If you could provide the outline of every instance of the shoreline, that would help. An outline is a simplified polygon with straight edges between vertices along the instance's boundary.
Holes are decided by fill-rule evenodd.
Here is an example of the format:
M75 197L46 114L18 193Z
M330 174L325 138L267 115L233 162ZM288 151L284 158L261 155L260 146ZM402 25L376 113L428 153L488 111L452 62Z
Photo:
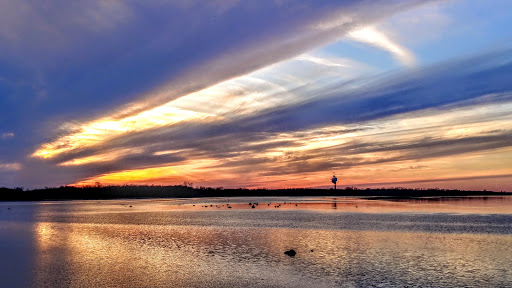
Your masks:
M81 187L63 186L58 188L51 188L28 190L20 188L0 188L0 201L4 202L19 201L57 201L90 200L124 199L189 198L223 197L227 198L238 197L318 197L359 197L370 200L424 199L430 197L444 197L495 196L512 196L512 192L478 191L450 190L440 189L419 189L397 188L361 189L350 187L343 189L313 189L305 188L283 189L247 189L195 188L185 186L117 186L95 187Z

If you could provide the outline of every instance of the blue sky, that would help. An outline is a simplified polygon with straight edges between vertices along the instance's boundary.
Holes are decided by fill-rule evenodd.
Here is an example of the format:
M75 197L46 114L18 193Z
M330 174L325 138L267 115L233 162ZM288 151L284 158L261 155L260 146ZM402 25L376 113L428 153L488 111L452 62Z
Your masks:
M47 1L43 3L7 0L0 15L0 186L42 187L75 184L180 184L187 181L204 186L244 187L327 187L332 173L339 175L340 185L368 187L374 185L476 189L512 190L512 115L512 37L509 1L292 1L145 1Z

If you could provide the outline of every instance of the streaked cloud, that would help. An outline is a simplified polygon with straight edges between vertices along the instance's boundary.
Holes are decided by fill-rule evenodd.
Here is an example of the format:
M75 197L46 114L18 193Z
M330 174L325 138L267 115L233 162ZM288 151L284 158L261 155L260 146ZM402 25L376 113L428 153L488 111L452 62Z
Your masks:
M108 117L97 120L79 127L73 128L81 132L63 137L51 143L45 144L39 149L33 153L33 157L51 158L61 153L96 145L108 140L130 132L134 133L147 129L156 128L181 122L187 119L206 119L209 115L202 113L185 110L165 105L153 109L145 111L135 115L121 119L112 119Z
M305 54L298 57L295 59L302 61L308 61L313 63L327 66L340 67L345 67L349 66L349 65L340 61L334 61L327 59L316 57L309 55Z
M341 59L327 59L306 55L302 55L296 58L271 67L259 70L247 75L241 76L184 96L160 106L118 119L112 116L107 116L84 124L64 123L65 130L78 131L61 137L53 142L44 144L32 154L33 157L46 158L53 158L61 154L97 146L116 138L132 133L138 133L163 127L168 127L184 122L200 122L205 124L213 122L231 121L266 111L278 107L291 105L305 101L309 98L303 91L300 96L292 91L299 88L309 90L306 85L318 86L311 82L311 73L315 74L315 81L323 80L328 81L334 74L337 81L357 76L367 68L355 62ZM295 69L302 67L304 59L308 61L307 68L308 73L304 75L287 72L291 65ZM97 161L103 161L104 157L87 157L77 162L66 162L67 164ZM120 114L131 114L121 110Z
M403 46L390 39L389 37L375 28L370 26L355 30L348 33L348 37L356 41L369 44L378 47L387 51L393 55L398 61L404 65L409 66L413 66L415 63L415 57L413 53Z
M1 134L1 138L3 139L7 139L12 138L16 135L12 132L5 132Z
M510 63L493 60L504 59L504 54L499 53L411 72L393 73L370 80L356 77L355 84L347 85L342 79L325 86L319 73L315 79L320 85L292 85L284 85L286 77L277 77L280 66L274 66L272 75L281 81L279 90L265 89L259 86L266 81L253 81L257 76L268 75L267 71L261 71L219 84L209 92L202 91L174 101L167 105L178 105L183 109L194 109L193 104L221 99L224 94L230 97L225 105L200 106L215 110L218 116L210 121L194 121L141 131L126 135L124 140L105 141L103 149L122 149L127 145L143 150L136 153L153 155L151 160L142 158L133 162L128 161L129 156L123 156L117 160L130 170L105 169L102 174L86 178L76 184L89 184L99 181L106 184L124 184L125 179L139 183L167 183L184 179L203 185L235 186L242 181L246 187L283 187L324 186L322 176L327 171L335 171L341 174L345 185L365 183L402 182L421 181L427 171L431 179L471 177L510 174L510 147L512 131L506 127L512 120L512 96L510 92L512 88L500 72L510 70ZM436 96L414 101L409 99L432 91L432 83L443 85L444 81L454 84L436 90ZM262 101L258 104L233 104L247 96ZM82 168L95 171L102 164L90 162ZM271 97L252 95L253 91L267 91ZM467 82L475 73L480 73L478 81ZM465 93L462 98L456 93L463 85ZM366 103L379 103L377 112ZM188 171L180 177L172 171ZM314 65L332 67L316 61ZM330 79L329 68L323 76ZM484 75L479 67L487 67ZM168 155L176 158L169 163ZM295 61L304 62L299 56Z
M75 158L61 163L58 165L65 166L70 166L83 165L91 163L104 162L110 162L120 158L124 156L138 154L144 151L142 149L132 148L127 148L125 149L117 149L113 151L110 151L90 156L79 158Z
M0 89L0 127L9 127L7 141L0 141L0 160L11 168L0 176L0 185L35 187L101 182L105 184L180 184L187 180L203 186L248 187L325 187L333 171L339 173L341 185L377 185L381 183L459 183L463 179L499 179L500 187L507 187L502 176L512 174L510 162L512 85L508 76L512 70L510 46L503 45L456 60L445 55L456 55L463 45L487 42L487 35L509 35L495 22L479 38L460 34L456 40L443 38L444 30L460 27L466 12L457 15L455 7L469 8L461 2L417 1L238 1L103 1L78 1L71 5L50 1L43 4L23 0L6 2L0 14ZM449 59L434 64L428 51L434 47L456 47L436 59ZM418 41L408 36L425 33L427 37ZM436 32L424 31L434 21ZM392 57L403 66L398 71ZM455 41L466 44L442 46Z
M22 165L19 163L4 163L0 162L0 171L17 171L21 169L22 169Z

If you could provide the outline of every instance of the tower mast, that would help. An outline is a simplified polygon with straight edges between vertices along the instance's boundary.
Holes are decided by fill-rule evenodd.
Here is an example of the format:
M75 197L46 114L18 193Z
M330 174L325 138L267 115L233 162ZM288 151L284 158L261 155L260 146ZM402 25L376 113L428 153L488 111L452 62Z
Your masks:
M333 176L331 180L331 181L334 185L334 189L336 190L336 186L337 178L333 172Z

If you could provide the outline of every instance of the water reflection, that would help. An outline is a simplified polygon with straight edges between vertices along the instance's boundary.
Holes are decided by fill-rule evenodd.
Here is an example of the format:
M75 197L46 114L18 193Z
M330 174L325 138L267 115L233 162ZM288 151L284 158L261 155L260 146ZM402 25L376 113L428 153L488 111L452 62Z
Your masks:
M260 287L405 286L461 286L502 287L512 283L512 277L507 268L512 264L512 242L511 215L501 215L409 213L327 213L317 205L327 205L330 212L334 210L332 201L315 203L316 199L290 199L272 202L281 204L281 208L251 208L245 199L230 199L230 205L241 209L213 208L219 202L203 199L190 202L136 201L113 201L45 204L40 205L33 229L35 244L33 287L161 287L178 286L239 287L243 286ZM350 199L337 199L336 209L355 203ZM299 253L293 258L282 253L292 248ZM357 202L361 209L379 202ZM300 209L300 204L311 205L317 208ZM388 202L394 212L396 202ZM259 207L264 202L259 199Z
M329 287L346 283L353 283L364 286L382 284L402 286L427 286L434 282L444 286L484 286L494 283L490 286L502 286L512 280L506 269L511 261L503 255L512 255L512 242L509 236L388 232L281 229L257 228L224 229L212 227L199 227L187 226L175 227L144 225L135 227L131 225L67 224L59 223L63 232L51 245L61 248L48 254L41 252L46 261L39 261L37 284L44 286L82 286L129 286L133 287L154 286L197 286L201 285L226 286L322 286ZM283 251L294 248L299 253L293 258L284 255ZM41 243L47 247L49 243Z
M33 265L32 261L34 248L32 244L32 225L29 223L18 223L5 221L5 215L0 206L0 287L27 287L30 283Z

